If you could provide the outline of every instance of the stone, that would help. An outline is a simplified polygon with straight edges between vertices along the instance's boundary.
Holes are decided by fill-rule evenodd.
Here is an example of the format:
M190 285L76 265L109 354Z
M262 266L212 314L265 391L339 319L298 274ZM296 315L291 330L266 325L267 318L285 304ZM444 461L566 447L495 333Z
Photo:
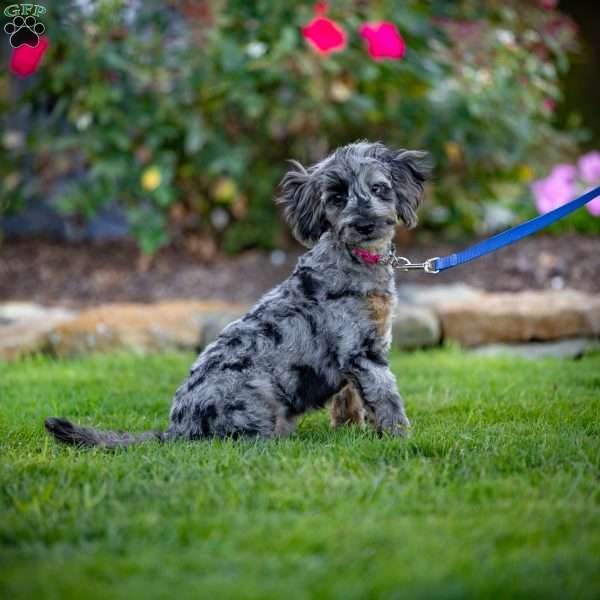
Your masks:
M68 318L73 316L74 312L61 308L49 308L35 303L27 302L20 302L16 301L0 304L0 323L6 324L18 321L22 321L32 319L36 320L49 318L52 319Z
M452 301L462 301L477 300L484 292L479 289L463 283L455 283L457 284L439 285L419 285L409 284L399 285L397 289L397 298L401 301L413 304L431 306Z
M57 326L73 319L76 314L71 311L60 308L48 308L34 303L22 302L11 302L0 305L0 360L7 361L12 361L32 353L46 351L48 343L48 334Z
M430 309L426 307L402 303L398 303L396 309L392 327L392 346L399 349L413 349L434 346L439 344L441 339L441 328L439 320L435 313Z
M216 315L228 315L231 319L246 312L247 307L218 301L168 301L155 304L107 304L84 311L71 321L55 328L48 336L49 351L58 356L68 357L86 354L93 351L104 351L121 350L140 353L175 350L195 351L202 346L205 335L203 331L205 320Z
M600 335L600 296L593 296L574 290L544 290L513 293L482 293L477 298L444 302L439 302L433 306L441 320L444 339L456 341L465 346L475 346L494 343L513 343L535 341L546 341L577 337L595 337Z
M198 346L198 349L203 349L210 343L215 340L224 328L232 322L245 314L246 311L242 312L230 311L222 311L210 314L206 314L203 320L203 326Z
M483 356L500 356L504 355L513 356L529 359L537 359L551 357L565 359L572 359L579 358L585 354L600 349L600 340L592 338L574 338L564 340L549 342L542 342L518 344L492 344L479 347L472 350L471 353Z

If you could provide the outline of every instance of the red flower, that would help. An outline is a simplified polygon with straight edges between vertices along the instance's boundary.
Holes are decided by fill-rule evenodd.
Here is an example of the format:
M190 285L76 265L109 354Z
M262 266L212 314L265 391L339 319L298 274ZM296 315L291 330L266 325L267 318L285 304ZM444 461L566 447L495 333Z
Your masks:
M347 43L347 35L343 28L330 19L323 17L328 8L326 2L318 2L315 7L315 12L317 16L307 25L302 28L302 33L305 38L316 51L323 55L344 49Z
M49 45L48 38L44 36L39 38L37 46L33 47L25 44L13 49L11 56L9 65L12 72L18 76L24 78L34 73L37 69Z
M376 60L387 59L399 60L404 56L406 48L405 42L394 24L389 22L380 22L376 23L367 23L361 26L359 31L361 36L367 40L367 49L372 58Z

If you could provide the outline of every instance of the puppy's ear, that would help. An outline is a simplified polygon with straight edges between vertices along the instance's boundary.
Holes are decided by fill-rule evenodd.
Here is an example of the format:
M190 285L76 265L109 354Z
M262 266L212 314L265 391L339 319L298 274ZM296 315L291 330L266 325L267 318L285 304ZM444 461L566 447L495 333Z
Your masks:
M394 190L396 194L396 211L399 217L409 229L417 225L417 217L416 212L422 200L424 183L431 175L432 167L429 156L426 152L420 151L401 150L397 151L387 150L383 156L384 161L390 166Z
M284 205L286 218L296 239L302 244L310 248L317 242L327 226L321 199L321 187L314 172L315 168L305 169L298 161L290 161L294 167L283 178L281 184L281 195L277 198L277 202Z

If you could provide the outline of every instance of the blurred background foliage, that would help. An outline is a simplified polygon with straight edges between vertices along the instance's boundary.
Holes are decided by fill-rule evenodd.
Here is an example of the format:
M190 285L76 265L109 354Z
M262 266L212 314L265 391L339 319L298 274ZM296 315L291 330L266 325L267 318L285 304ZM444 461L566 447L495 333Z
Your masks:
M428 149L434 157L436 171L422 219L423 227L452 237L495 230L535 213L528 184L558 162L573 159L585 138L579 122L557 122L555 109L561 98L560 80L577 45L575 25L548 0L423 1L363 0L330 1L328 16L347 30L349 36L347 49L327 56L318 55L304 40L300 29L314 17L313 3L227 0L125 2L115 0L48 3L44 21L51 46L38 73L22 82L4 70L0 76L0 114L3 130L0 202L4 211L18 211L29 198L43 198L65 214L85 219L107 206L121 206L142 249L149 254L170 241L193 244L204 239L231 253L250 247L270 248L284 242L286 233L273 202L276 187L292 157L310 164L336 146L360 138L379 139L392 146ZM408 47L403 60L373 61L357 32L363 22L382 20L395 22ZM587 231L600 231L600 220L581 210L575 226Z

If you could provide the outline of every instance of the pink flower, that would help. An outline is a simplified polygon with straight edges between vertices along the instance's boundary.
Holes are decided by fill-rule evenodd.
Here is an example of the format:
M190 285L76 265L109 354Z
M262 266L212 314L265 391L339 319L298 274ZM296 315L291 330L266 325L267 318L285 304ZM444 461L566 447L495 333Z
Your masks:
M343 28L333 21L323 16L327 10L327 6L326 2L318 2L315 7L315 12L317 16L307 25L301 28L304 37L316 51L323 55L344 49L347 43L347 35Z
M543 101L542 106L545 111L549 113L553 113L555 111L556 107L556 102L554 99L550 98L545 98Z
M32 47L26 44L21 45L13 49L10 60L9 66L12 72L18 76L24 78L34 73L37 69L49 45L48 38L44 36L40 37L36 47Z
M575 197L576 193L576 180L577 170L573 165L565 164L560 164L555 166L548 177L534 182L531 187L535 200L536 208L540 214L544 214L564 204Z
M359 31L361 36L366 39L368 52L374 60L389 59L399 60L404 56L406 49L406 45L404 40L393 23L387 22L380 22L376 23L367 23L362 25Z
M589 202L586 206L587 209L590 213L591 214L596 217L600 217L600 197L596 197L595 199Z
M600 151L592 151L580 157L578 164L579 172L581 177L586 183L593 184L600 183Z

